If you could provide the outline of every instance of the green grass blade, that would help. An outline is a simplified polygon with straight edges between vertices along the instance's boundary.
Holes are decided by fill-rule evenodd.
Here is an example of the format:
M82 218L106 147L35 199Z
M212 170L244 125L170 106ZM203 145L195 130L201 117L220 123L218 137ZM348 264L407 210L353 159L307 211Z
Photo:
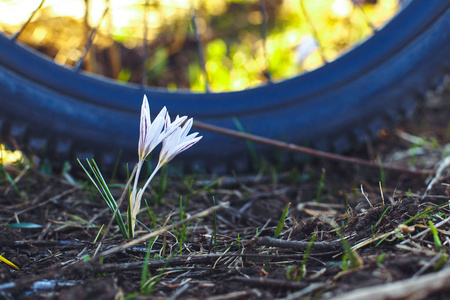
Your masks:
M94 179L87 170L78 158L77 160L84 171L85 173L88 177L92 183L94 185L101 195L104 200L105 198L105 196L102 191L99 187Z
M441 250L442 246L442 242L441 242L439 237L438 232L432 221L429 221L428 224L433 237L436 248L438 251Z
M416 219L426 215L433 211L438 209L444 206L448 206L449 204L444 202L444 203L437 205L418 214L412 217L403 223L405 225L411 222ZM377 243L375 247L378 247L382 242L388 238L388 236L386 236Z
M104 225L103 223L97 234L93 242L95 244L97 241L104 227Z
M141 280L140 284L141 288L141 293L144 293L145 291L145 287L146 283L150 277L152 275L151 274L148 267L150 256L150 254L152 246L154 239L153 239L149 241L148 240L147 251L144 259L143 266L141 274Z
M99 183L101 188L106 196L106 201L107 199L109 206L113 208L112 212L114 213L117 208L117 204L107 184L102 175L100 170L95 162L96 161L92 159L92 165L88 162L89 165L93 171Z
M214 245L214 251L217 252L217 218L216 211L213 212L214 228L214 235L213 239ZM215 196L214 198L213 196L213 205L216 206Z
M318 185L317 191L316 194L315 202L320 203L322 198L322 195L324 187L324 183L325 179L326 171L325 169L322 169L322 171Z
M285 222L286 216L290 207L291 203L289 202L286 206L281 216L275 231L275 233L274 237L277 238L280 234L284 226Z
M303 256L301 267L297 280L299 283L302 279L304 275L306 268L306 264L309 254L310 251L313 245L317 235L314 233L309 242Z
M421 217L431 212L444 206L448 206L449 204L448 202L444 202L444 203L438 205L424 211L411 218L403 223L405 225L411 222L417 218Z
M122 234L125 238L129 237L127 230L121 215L114 197L113 196L100 171L97 165L92 158L92 163L86 158L89 168L91 169L93 176L87 170L80 161L81 160L77 159L79 163L88 177L97 189L107 205L114 217L119 227Z
M355 269L361 267L362 263L361 259L354 249L353 250L341 231L341 229L338 225L333 219L324 216L323 215L322 220L330 224L336 231L339 237L346 256L350 261L350 267L351 269Z
M375 225L375 230L381 222L385 214L388 210L390 207L389 205L384 211Z
M149 205L148 204L147 200L145 198L144 201L146 205L147 210L150 217L150 219L152 222L152 228L155 230L157 230L156 219L156 217L153 211Z
M30 229L42 228L42 225L33 223L16 223L12 224L5 224L4 226L12 228Z

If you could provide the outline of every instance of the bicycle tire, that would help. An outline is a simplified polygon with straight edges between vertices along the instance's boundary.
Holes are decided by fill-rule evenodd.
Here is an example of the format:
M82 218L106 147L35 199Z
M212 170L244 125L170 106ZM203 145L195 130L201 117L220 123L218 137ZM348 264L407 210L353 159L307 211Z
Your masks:
M3 133L11 133L21 145L27 145L33 150L58 162L93 156L104 166L112 166L121 152L123 162L136 162L140 106L144 92L148 95L152 114L166 106L171 114L187 115L205 123L235 129L235 117L247 131L254 134L331 151L342 152L354 147L367 138L376 135L381 129L395 125L401 118L412 113L425 92L436 83L450 67L450 0L415 0L409 4L383 28L366 41L336 60L316 70L291 79L237 92L199 94L181 91L171 92L162 89L122 84L112 80L62 67L29 48L0 35L0 123ZM245 141L205 131L199 130L204 137L201 142L182 155L187 165L220 172L232 168L242 169L248 167L247 148ZM267 147L260 146L257 150L267 154Z

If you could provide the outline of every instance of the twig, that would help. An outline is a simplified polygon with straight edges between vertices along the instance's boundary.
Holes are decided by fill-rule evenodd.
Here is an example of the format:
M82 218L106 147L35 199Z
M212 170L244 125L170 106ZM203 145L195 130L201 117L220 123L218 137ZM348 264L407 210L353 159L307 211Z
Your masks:
M188 282L187 284L183 284L180 288L178 288L176 292L172 294L172 296L167 300L175 300L181 296L185 291L191 287L191 286Z
M427 270L431 267L436 265L437 262L442 258L444 254L440 252L439 252L429 261L422 266L412 277L413 278L417 278L421 275ZM447 255L446 253L445 255Z
M388 237L398 232L398 230L397 228L389 232L379 235L375 237L370 237L362 241L357 244L352 246L351 248L356 251L365 246L376 242L380 240L386 239Z
M380 193L381 195L383 207L385 206L385 202L384 195L382 187L382 183L380 180L379 183ZM394 193L395 195L395 190Z
M49 203L54 202L59 199L72 193L80 189L78 186L76 186L59 194L37 204L28 207L16 213L18 215L31 210L34 210L39 207L44 206ZM36 199L32 201L33 203L38 201L39 200L41 195L45 195L45 191L46 192L52 188L50 187L46 189ZM13 218L14 217L12 217L5 222L10 222ZM15 207L8 207L4 210L8 209L13 208Z
M317 290L325 287L329 288L331 284L329 283L312 283L307 287L301 290L288 295L284 298L277 299L280 300L294 300L299 299L304 296Z
M17 177L11 183L4 192L5 197L9 192L12 189L16 187L16 185L22 178L30 168L30 165L28 164L23 168L25 169L21 170Z
M425 275L415 278L399 281L392 283L387 283L371 287L363 288L331 298L326 298L329 300L358 300L363 299L367 300L388 299L425 299L430 295L436 292L450 289L450 267L439 272Z
M258 286L284 288L302 289L308 286L308 284L303 282L299 282L284 280L276 279L261 277L246 277L236 276L229 279L235 281L239 281L245 284L250 284Z
M442 178L442 174L444 170L450 166L450 155L447 155L444 159L440 161L436 170L436 174L435 175L430 182L427 187L425 191L425 192L421 198L422 201L424 198L431 189L435 184L437 182Z
M421 237L429 232L430 230L431 229L427 228L409 239L403 241L399 244L404 244L408 242L411 239L415 240ZM443 225L450 222L450 217L447 218L436 224L435 223L435 228L438 228Z
M312 149L296 145L297 144L288 143L276 140L242 132L226 128L205 123L198 121L194 121L194 127L216 133L234 137L251 141L258 143L272 146L289 151L303 153L329 160L338 161L365 166L371 168L380 169L380 164L365 160L353 157L349 157L341 155ZM422 170L414 170L403 168L383 165L383 169L387 171L406 173L417 176L430 175L432 171Z
M373 206L369 199L368 198L367 194L364 192L363 186L361 183L361 187L360 185L362 195L364 196L366 200L369 204L370 207L374 207Z
M237 291L219 295L215 296L211 296L204 299L209 300L215 300L236 299L250 299L253 298L249 296L254 296L257 298L261 298L262 294L261 292L256 289L250 289L252 290Z
M116 263L100 264L96 262L84 262L80 264L90 264L89 270L93 272L99 274L103 273L120 272L142 269L143 261L136 261L138 262L122 263ZM212 258L207 256L205 257L197 257L177 258L173 258L169 260L164 259L160 260L153 260L148 262L148 268L154 270L165 266L172 267L185 265L192 264L203 264L212 262Z
M198 268L199 265L213 265L216 259L223 257L259 258L264 260L269 259L271 263L283 258L298 259L298 254L292 255L286 255L280 254L276 256L267 256L267 254L249 254L227 253L225 254L209 254L211 255L204 254L192 256L193 255L185 256L178 256L170 260L166 259L156 260L149 261L148 265L149 269L157 269L166 266L170 267L194 265ZM104 273L121 272L133 270L142 270L142 261L123 263L107 263L101 264L94 261L87 262L79 262L79 268L82 269L84 265L90 264L88 268L91 272L99 274ZM309 258L321 264L324 265L326 264L313 257Z
M264 246L284 248L288 248L294 250L301 251L305 251L310 241L290 241L272 238L273 237L264 236L266 237L259 237L256 241L257 246ZM335 252L342 251L342 247L340 239L335 241L319 242L314 242L312 248L313 251L322 252Z
M6 241L3 241L3 245L6 246L12 246L18 248L46 247L49 248L61 247L67 249L73 249L82 248L91 243L86 242L81 242L70 240L61 240L49 241L45 241L33 240L35 241L27 240L24 240L20 241L13 241L10 243Z

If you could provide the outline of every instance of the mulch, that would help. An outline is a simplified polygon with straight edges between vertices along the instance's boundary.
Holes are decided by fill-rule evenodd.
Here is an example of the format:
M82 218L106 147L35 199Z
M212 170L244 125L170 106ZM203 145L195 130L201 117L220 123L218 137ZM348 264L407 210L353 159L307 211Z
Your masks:
M213 176L193 175L171 178L159 204L152 203L157 189L149 191L146 197L155 216L155 225L145 207L140 213L137 239L159 230L157 237L138 242L123 239L115 223L108 228L111 216L101 199L80 173L71 174L79 180L76 184L58 176L45 174L35 167L21 173L25 166L6 167L6 171L17 181L14 189L5 181L0 187L0 254L17 266L19 270L0 262L0 296L5 299L239 299L386 299L445 299L450 290L448 257L450 227L448 218L449 176L446 171L426 193L426 178L419 175L386 173L380 190L380 172L343 164L319 161L300 164L293 169L269 174L224 176L215 183ZM410 147L394 130L368 149L378 149L378 156L388 159ZM430 115L430 125L440 119L439 110L427 108L419 112L425 120ZM275 237L278 222L288 202L290 206L282 231ZM400 130L413 133L421 128L412 122L404 125ZM17 223L37 223L40 228L20 228L8 226ZM412 157L399 156L394 163L400 166L409 164ZM143 267L149 248L148 273L143 277ZM181 218L179 210L180 195L187 215ZM422 168L423 156L416 156L414 167ZM370 151L361 151L352 155L370 158ZM437 236L430 232L430 221L436 226ZM441 146L446 143L445 135L438 135ZM442 147L434 149L422 147L429 152L443 151ZM186 239L180 243L183 227L187 234ZM326 170L326 177L321 185L322 168ZM216 235L214 229L214 209L216 209ZM351 251L345 248L344 240L352 247ZM121 192L120 186L114 190L118 196Z

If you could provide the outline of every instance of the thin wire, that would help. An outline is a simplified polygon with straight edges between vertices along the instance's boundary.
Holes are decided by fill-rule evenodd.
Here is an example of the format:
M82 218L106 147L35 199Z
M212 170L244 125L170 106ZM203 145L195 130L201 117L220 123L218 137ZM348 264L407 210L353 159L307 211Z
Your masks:
M146 0L145 3L144 9L143 24L144 28L143 29L143 43L142 48L143 46L142 65L141 86L143 88L145 87L146 81L146 69L147 49L147 19L149 3L149 0Z
M27 25L31 22L32 19L35 15L42 7L45 1L46 0L42 0L38 7L35 9L27 20L22 26L19 31L15 33L11 39L13 41L15 41L18 37L23 31Z
M271 81L271 76L272 78L269 68L269 62L267 54L267 22L265 4L265 0L259 0L259 4L261 19L262 17L261 28L261 37L263 41L263 53L265 61L266 67L266 76L270 83Z
M108 34L111 35L113 34L111 34L113 31L113 25L112 16L113 15L109 14L107 19L106 20L106 29ZM110 7L110 0L104 0L105 5L106 7Z
M192 26L194 31L195 37L197 44L198 52L200 63L201 70L205 80L205 89L206 93L209 93L210 91L209 81L207 72L206 67L206 63L204 54L203 47L200 35L198 31L197 24L197 20L196 11L193 3L191 0L191 13L192 17L191 18Z
M106 15L109 10L109 6L107 6L104 11L103 14L98 23L93 29L90 33L86 44L85 47L83 54L77 62L73 69L76 73L80 71L83 64L84 60L92 45L94 39L99 27L100 27Z
M371 29L373 33L376 33L378 30L374 24L371 21L363 9L361 5L358 0L353 0L352 3L356 6L357 6L360 11L361 12L365 22Z
M322 46L319 39L318 33L306 9L305 10L304 1L302 0L300 0L300 4L302 12L313 35L319 49L319 52L322 59L324 63L327 63L328 62L324 55L323 47Z
M355 165L355 164L377 169L379 170L381 164L354 157L350 157L332 153L316 150L298 145L277 140L255 135L242 132L198 121L194 121L192 125L196 128L224 135L247 140L254 142L275 147L289 151L302 153L333 161L340 161ZM383 169L387 171L392 171L409 174L420 175L418 176L430 175L431 172L427 170L412 170L399 167L384 165Z

